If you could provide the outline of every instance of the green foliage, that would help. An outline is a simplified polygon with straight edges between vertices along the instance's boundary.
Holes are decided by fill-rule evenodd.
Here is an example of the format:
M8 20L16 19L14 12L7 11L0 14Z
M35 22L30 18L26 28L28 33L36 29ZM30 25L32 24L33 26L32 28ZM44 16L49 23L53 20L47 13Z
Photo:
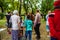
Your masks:
M30 11L34 13L36 10L36 9L40 9L40 6L41 6L41 10L43 13L47 13L45 12L49 9L51 9L53 0L43 0L42 4L40 5L38 6L35 5L39 3L40 4L41 0L22 0L25 2L21 3L20 0L17 1L13 0L0 0L0 6L2 6L2 10L6 11L11 10L12 11L16 9L20 11L21 12L23 10L25 12L29 12ZM24 6L21 8L19 7ZM9 6L10 3L11 6ZM48 3L49 1L49 5ZM25 3L26 2L28 3ZM53 9L53 8L52 7L52 9ZM21 10L20 10L20 9L21 9Z
M4 11L7 7L7 2L6 4L5 0L0 0L0 6L3 13Z
M5 26L6 20L0 20L0 28L5 28Z
M19 10L20 12L18 13L22 13L21 12L23 8L23 12L24 10L27 14L30 10L31 12L35 12L35 11L38 7L35 5L41 0L23 0L24 2L23 3L19 0L18 1L12 0L0 0L0 4L2 8L3 11L6 11L11 10L11 11L15 10ZM11 6L9 6L10 3ZM22 8L20 7L23 6Z
M41 6L41 11L44 15L44 20L45 18L45 17L48 11L51 10L51 12L54 8L53 4L54 0L43 0Z
M54 0L43 0L41 6L41 10L43 14L46 13L50 10L52 11L54 9L53 4Z
M4 18L4 14L2 13L0 13L0 19L3 19Z
M35 13L36 9L40 9L40 6L42 5L37 6L35 5L39 3L40 5L41 0L24 0L23 5L24 8L27 14L27 10L29 12Z

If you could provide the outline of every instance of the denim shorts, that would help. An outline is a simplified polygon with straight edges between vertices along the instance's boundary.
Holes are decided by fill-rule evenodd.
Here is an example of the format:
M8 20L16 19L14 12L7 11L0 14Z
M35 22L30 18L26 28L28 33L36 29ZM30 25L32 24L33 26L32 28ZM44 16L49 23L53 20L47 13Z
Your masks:
M49 27L50 26L46 25L46 31L49 32Z

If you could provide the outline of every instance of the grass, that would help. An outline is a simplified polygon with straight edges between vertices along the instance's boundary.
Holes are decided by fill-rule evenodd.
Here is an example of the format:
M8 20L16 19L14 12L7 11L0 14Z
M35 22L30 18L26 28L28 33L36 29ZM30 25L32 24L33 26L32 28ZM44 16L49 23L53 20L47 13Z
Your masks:
M5 27L6 20L2 20L4 19L0 20L0 28L1 28Z
M45 23L47 22L43 20L45 19L41 19L41 23Z

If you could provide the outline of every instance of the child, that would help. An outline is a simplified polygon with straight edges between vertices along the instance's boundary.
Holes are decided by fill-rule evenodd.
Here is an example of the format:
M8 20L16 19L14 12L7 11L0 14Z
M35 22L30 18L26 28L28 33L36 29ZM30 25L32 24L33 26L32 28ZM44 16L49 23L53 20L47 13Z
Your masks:
M29 40L32 40L32 30L33 24L32 19L31 21L29 14L27 17L27 20L25 20L25 24L26 30L25 34L26 40L27 40L27 37L29 37Z
M19 36L18 40L22 40L23 34L24 25L24 21L22 20L22 16L20 19L20 25Z
M46 25L47 37L49 37L49 22L48 21L49 15L51 12L52 11L48 11L48 14L46 16Z

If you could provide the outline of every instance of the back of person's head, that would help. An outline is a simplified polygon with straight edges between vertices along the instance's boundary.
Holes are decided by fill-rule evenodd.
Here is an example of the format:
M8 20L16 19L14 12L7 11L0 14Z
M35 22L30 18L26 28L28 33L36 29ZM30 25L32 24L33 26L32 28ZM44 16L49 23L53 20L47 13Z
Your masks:
M13 13L15 15L19 14L18 13L18 10L14 10Z
M27 15L27 19L30 19L30 15Z
M7 13L10 14L10 12Z
M19 18L22 19L22 17Z
M54 9L60 9L60 0L56 0L54 3Z
M38 12L39 12L38 8L37 11Z
M49 14L52 12L49 10L48 13Z

